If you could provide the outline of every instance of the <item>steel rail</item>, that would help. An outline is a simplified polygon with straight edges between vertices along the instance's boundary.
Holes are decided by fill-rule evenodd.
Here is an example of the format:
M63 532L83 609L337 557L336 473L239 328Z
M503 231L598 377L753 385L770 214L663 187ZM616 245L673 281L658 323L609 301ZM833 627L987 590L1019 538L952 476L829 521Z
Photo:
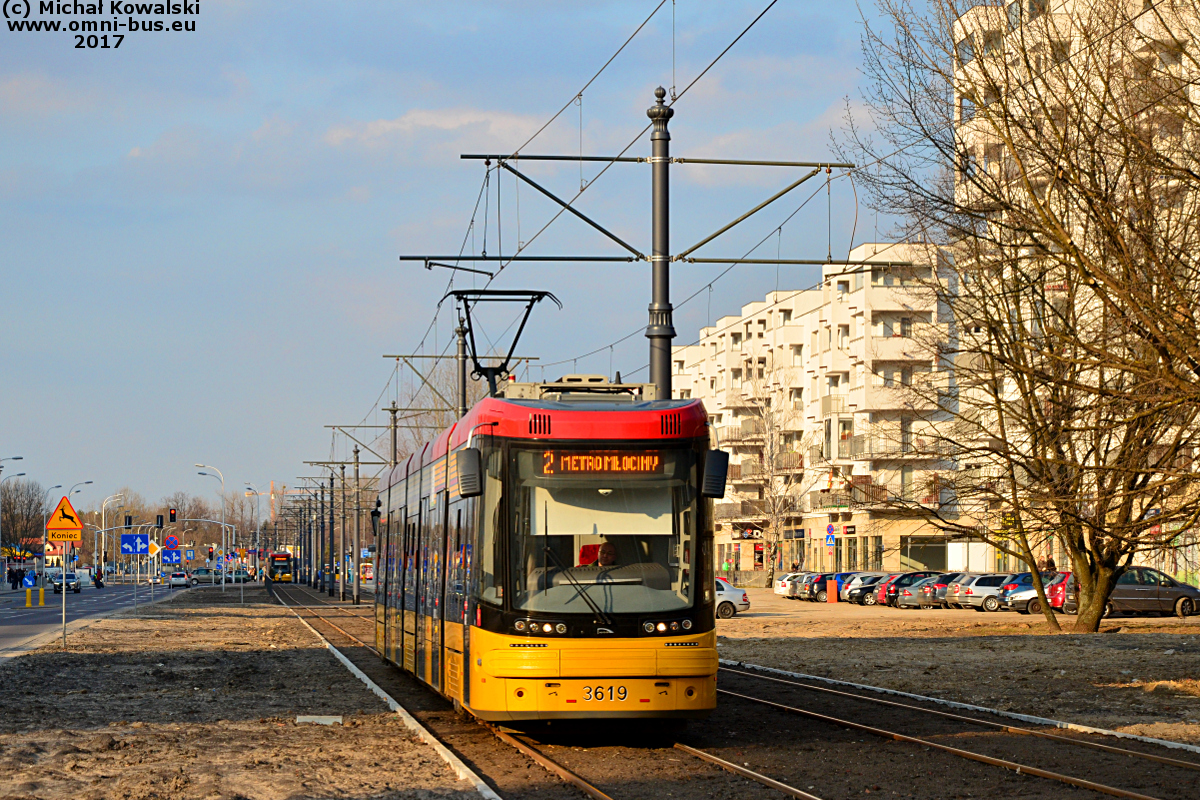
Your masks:
M1200 771L1200 763L1181 760L1112 746L1080 739L1045 732L1034 729L1007 725L1000 723L893 701L869 697L857 694L724 667L720 667L720 671L791 685L800 688L929 714L992 728L1019 735L1027 735L1112 753L1141 758L1172 766Z
M316 607L304 605L295 602L294 598L289 597L293 604L287 607L294 609L301 608L313 612L313 615L348 638L356 642L369 650L379 657L381 655L377 649L373 646L368 644L334 623L326 617L318 613ZM279 591L277 588L276 592L278 595Z
M821 798L765 776L759 773L701 750L677 742L674 747L679 750L711 763L736 774L752 779L766 786L802 800L821 800Z
M350 616L360 619L374 621L373 612L369 611L363 614L357 614L346 608L317 597L310 598L330 607L334 610L337 610Z
M949 746L932 741L858 723L726 690L718 689L718 693L760 704L839 726L872 734L887 739L915 744L934 749L974 761L1013 770L1018 774L1025 774L1057 781L1078 787L1129 800L1157 800L1161 799L1050 771Z
M530 759L561 779L575 787L595 800L613 800L612 798L573 772L545 756L533 748L491 725L485 723L485 727L501 741L513 747Z

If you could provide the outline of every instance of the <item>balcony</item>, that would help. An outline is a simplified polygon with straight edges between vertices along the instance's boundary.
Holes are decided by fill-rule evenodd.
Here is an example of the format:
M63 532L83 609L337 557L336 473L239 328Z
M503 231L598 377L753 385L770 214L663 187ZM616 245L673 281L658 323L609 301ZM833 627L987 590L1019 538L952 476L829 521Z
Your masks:
M801 498L797 496L780 496L772 500L768 499L747 500L735 502L714 504L714 519L719 520L762 520L772 516L772 504L774 504L777 512L782 515L794 516L802 513L802 505Z
M908 361L916 361L931 362L934 355L933 347L932 326L919 324L914 326L913 336L893 336L889 337L879 336L872 337L867 344L865 355L869 361L901 362Z
M736 482L742 480L742 464L730 464L728 467L727 480L731 482Z
M776 455L775 459L775 466L776 470L781 472L800 471L804 469L804 462L803 455L798 452L787 452Z
M828 395L821 398L821 408L822 416L826 417L836 414L847 413L846 395Z
M894 438L868 435L864 434L855 436L849 442L850 458L861 461L880 459L923 458L934 458L949 454L949 443L937 439L922 437L906 437L901 435Z
M847 510L851 507L852 497L850 492L836 491L817 491L809 493L809 506L811 511L834 510Z

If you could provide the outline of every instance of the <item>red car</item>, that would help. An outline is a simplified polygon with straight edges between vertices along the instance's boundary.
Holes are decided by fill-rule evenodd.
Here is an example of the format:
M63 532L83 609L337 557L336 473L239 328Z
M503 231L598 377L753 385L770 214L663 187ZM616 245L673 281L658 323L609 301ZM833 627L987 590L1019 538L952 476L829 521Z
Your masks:
M1072 573L1068 572L1060 573L1061 577L1046 588L1047 599L1053 609L1062 611L1066 598L1066 593L1067 585L1071 578Z
M878 582L875 592L876 605L887 605L887 590L891 583L905 573L898 573L889 576Z

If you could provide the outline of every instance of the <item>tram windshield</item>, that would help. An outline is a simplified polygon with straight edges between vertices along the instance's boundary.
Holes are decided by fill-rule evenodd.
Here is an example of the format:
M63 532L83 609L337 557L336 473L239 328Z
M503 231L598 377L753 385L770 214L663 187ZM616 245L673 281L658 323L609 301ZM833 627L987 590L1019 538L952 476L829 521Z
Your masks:
M514 609L554 613L655 613L687 608L692 604L697 496L695 452L681 449L599 450L579 449L512 449L510 463L510 574Z

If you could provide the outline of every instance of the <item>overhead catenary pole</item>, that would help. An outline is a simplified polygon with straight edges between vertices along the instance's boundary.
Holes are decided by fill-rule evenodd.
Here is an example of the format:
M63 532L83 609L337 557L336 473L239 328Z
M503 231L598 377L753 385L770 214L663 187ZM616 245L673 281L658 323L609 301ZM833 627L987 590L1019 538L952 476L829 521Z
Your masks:
M649 371L650 382L656 386L657 400L671 400L671 346L675 335L669 294L670 256L669 215L669 185L670 139L667 122L674 116L674 109L664 103L666 91L661 85L655 90L656 104L646 111L653 124L651 168L652 172L652 301L649 307L649 321L645 335L650 340Z
M361 528L361 497L359 465L359 449L356 445L353 452L354 458L354 537L352 559L354 571L353 578L353 605L359 605L361 601L360 586Z
M334 474L331 468L329 479L328 551L329 553L330 573L327 583L328 596L332 598L335 594L335 580L339 570L337 559L341 557L335 554L334 530L335 526L335 499Z
M325 582L329 579L328 572L325 566L327 562L325 547L326 540L325 533L325 498L323 481L318 484L318 504L319 524L317 528L319 543L317 550L319 554L319 578L317 588L322 593L325 589Z
M341 576L340 587L340 600L344 602L346 598L346 527L346 493L345 464L340 464L342 497L339 551L340 571Z

